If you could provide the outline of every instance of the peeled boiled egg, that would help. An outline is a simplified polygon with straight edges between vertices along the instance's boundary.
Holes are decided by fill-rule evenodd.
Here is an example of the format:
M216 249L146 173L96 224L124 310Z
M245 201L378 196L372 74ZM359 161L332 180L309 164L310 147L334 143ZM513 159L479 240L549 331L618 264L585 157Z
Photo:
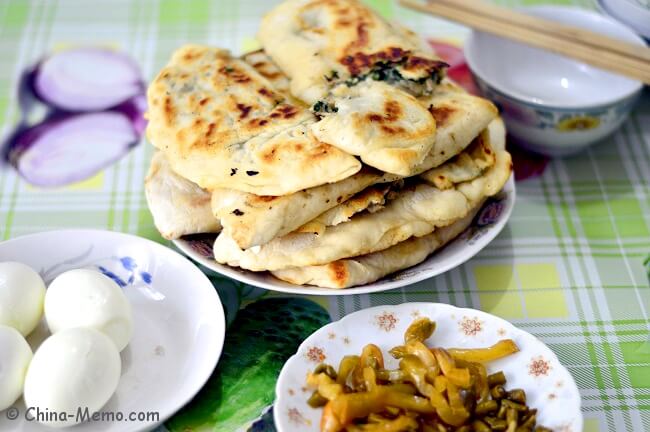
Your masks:
M45 315L47 323L53 334L65 329L80 327L92 328L102 332L112 339L120 351L126 347L131 339L133 327L132 310L129 302L122 290L115 282L103 274L93 270L85 269L76 269L61 274L49 285L45 298Z
M25 376L32 357L32 350L24 338L15 328L3 325L0 325L0 411L7 409L22 395Z
M43 312L43 304L45 293L45 285L39 274L27 265L17 262L0 262L0 324L6 325L15 328L25 337L32 332L39 322Z
M53 427L71 426L79 422L76 410L88 408L90 414L99 411L111 397L117 388L121 372L121 361L119 353L113 341L103 333L90 328L75 328L63 330L49 337L37 350L29 367L25 380L24 397L26 405L42 412L68 413L67 420L61 415L37 417L38 421Z

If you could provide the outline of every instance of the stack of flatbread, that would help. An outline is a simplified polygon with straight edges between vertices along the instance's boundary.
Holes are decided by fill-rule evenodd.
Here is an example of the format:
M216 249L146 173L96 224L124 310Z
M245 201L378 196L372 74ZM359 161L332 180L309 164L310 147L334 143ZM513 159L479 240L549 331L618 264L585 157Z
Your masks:
M296 284L341 288L368 283L416 264L463 232L486 199L500 191L512 172L511 158L505 149L505 130L492 103L468 94L444 77L446 66L412 33L384 20L357 0L287 0L264 17L259 34L263 49L237 58L222 49L193 45L180 48L149 87L148 137L157 149L146 180L146 196L157 228L167 240L198 233L218 233L214 245L215 261L253 271L270 271L275 277Z

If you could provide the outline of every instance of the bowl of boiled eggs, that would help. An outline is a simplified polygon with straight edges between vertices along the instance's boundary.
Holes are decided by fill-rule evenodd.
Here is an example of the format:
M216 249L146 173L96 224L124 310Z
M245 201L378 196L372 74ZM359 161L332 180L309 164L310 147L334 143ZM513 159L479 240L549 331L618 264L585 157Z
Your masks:
M189 401L200 389L214 370L223 346L225 327L224 314L218 295L207 277L187 259L157 243L120 233L88 230L67 230L35 234L0 243L0 430L36 431L70 427L75 430L134 431L151 429L162 422Z

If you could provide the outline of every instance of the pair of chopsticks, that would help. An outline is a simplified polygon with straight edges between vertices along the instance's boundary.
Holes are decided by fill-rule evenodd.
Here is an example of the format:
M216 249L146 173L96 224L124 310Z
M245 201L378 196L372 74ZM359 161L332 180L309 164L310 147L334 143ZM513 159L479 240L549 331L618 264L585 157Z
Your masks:
M478 0L430 0L423 2L412 0L400 0L401 4L408 8L445 18L468 26L472 28L567 56L606 70L616 73L650 84L650 49L644 46L631 44L590 31L535 17Z

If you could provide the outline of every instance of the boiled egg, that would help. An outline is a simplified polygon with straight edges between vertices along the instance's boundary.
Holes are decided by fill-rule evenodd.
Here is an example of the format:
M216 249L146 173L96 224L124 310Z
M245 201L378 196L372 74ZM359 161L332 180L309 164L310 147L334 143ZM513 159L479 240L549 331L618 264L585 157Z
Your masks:
M19 331L24 336L30 334L38 324L42 316L45 291L45 285L39 274L27 265L17 262L0 262L0 324L12 327Z
M113 341L103 333L90 328L74 328L63 330L49 337L38 349L34 355L25 379L24 397L26 406L42 412L68 413L67 420L60 415L36 417L38 421L50 426L57 427L71 426L79 422L79 418L75 415L80 407L94 413L100 410L112 396L117 388L121 372L121 361L119 353Z
M76 269L61 274L49 285L45 298L45 315L48 326L53 334L68 328L84 327L93 328L105 334L113 340L120 352L127 346L132 336L133 322L131 306L122 289L111 279L99 272L87 269Z
M23 394L23 387L26 373L32 357L32 351L25 339L15 328L3 325L0 325L0 411L5 410L15 403L18 398Z

